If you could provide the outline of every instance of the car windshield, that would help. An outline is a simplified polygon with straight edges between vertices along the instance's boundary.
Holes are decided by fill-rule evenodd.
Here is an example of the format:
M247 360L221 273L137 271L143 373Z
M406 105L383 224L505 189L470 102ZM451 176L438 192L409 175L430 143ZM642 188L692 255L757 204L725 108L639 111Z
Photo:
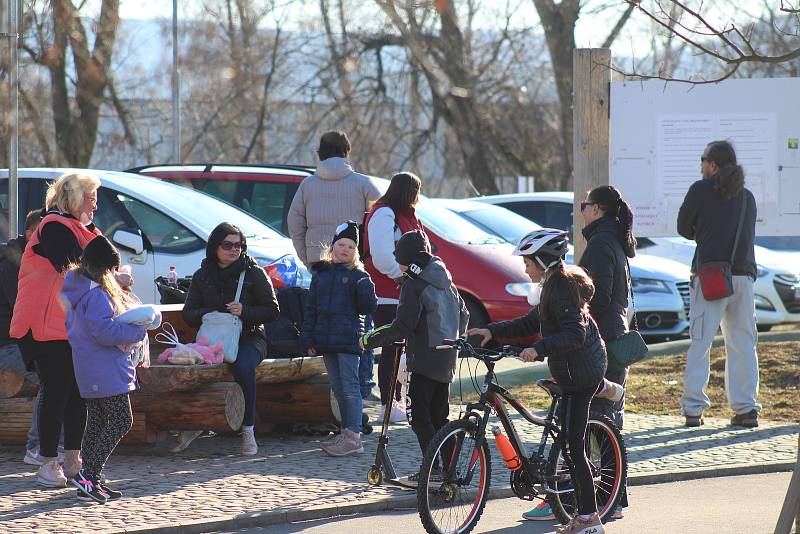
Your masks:
M285 237L262 222L236 207L212 196L187 188L154 179L142 179L141 183L135 186L136 191L159 202L171 210L180 213L187 219L192 221L209 234L217 224L224 221L231 223L239 227L248 239L277 239Z
M773 250L800 251L800 236L763 236L761 237L756 237L754 243L759 246Z
M416 208L416 213L423 225L440 237L454 243L469 244L499 244L504 241L489 233L445 208L423 199Z
M500 237L504 240L515 245L528 233L534 230L541 228L541 226L509 210L493 206L488 206L485 208L471 209L457 212L463 217L480 227Z

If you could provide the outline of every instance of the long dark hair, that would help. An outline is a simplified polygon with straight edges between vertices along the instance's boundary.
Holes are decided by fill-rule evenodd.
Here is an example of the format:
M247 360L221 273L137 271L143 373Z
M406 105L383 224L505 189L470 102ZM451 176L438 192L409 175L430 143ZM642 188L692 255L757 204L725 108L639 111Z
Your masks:
M390 207L396 213L402 213L415 205L421 188L421 178L410 172L401 172L394 175L387 190L381 198L376 202Z
M222 222L213 229L209 237L206 249L206 258L213 262L217 262L217 249L227 235L239 235L242 245L241 256L245 254L247 249L246 238L242 231L236 226L227 222Z
M632 233L633 219L633 213L629 205L623 198L620 192L612 186L608 185L595 188L588 194L588 201L595 204L603 211L604 215L612 217L616 220L618 228L618 239L626 255L631 259L635 256L637 243L635 238Z
M726 201L738 195L744 186L745 179L742 167L738 165L735 151L731 143L727 141L714 141L708 144L707 152L705 156L706 160L716 163L719 169L719 181L715 188Z
M556 307L563 305L565 300L572 304L583 313L589 314L589 304L594 294L595 288L592 280L583 268L573 265L568 265L561 262L548 270L542 283L540 306L540 315L545 319L556 317Z

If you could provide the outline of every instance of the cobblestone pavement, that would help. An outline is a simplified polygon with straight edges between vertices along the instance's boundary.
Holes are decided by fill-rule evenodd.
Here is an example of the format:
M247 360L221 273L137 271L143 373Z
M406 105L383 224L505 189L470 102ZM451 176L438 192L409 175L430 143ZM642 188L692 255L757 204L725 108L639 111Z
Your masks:
M366 453L357 457L329 458L319 448L320 436L286 434L261 436L259 456L239 457L239 438L218 436L200 438L187 450L174 456L166 452L168 442L156 446L121 450L110 459L105 473L110 483L126 492L123 499L100 506L76 501L74 489L44 489L36 483L34 469L22 462L22 448L0 448L0 531L5 533L38 532L118 532L162 526L189 521L227 520L240 514L261 511L294 511L333 504L349 505L406 497L412 493L389 486L368 487L365 474L373 461L378 432L365 437ZM649 416L630 414L626 418L625 436L629 454L629 475L694 470L715 470L729 466L794 462L797 456L797 434L800 426L762 421L759 429L732 429L726 420L706 419L705 426L692 429L682 427L682 418L670 416ZM398 472L407 474L417 469L420 455L416 439L405 423L390 427L390 454ZM492 487L508 486L508 472L492 447L494 453ZM526 423L517 426L527 441L537 442L536 427ZM376 408L369 408L371 415L376 418Z

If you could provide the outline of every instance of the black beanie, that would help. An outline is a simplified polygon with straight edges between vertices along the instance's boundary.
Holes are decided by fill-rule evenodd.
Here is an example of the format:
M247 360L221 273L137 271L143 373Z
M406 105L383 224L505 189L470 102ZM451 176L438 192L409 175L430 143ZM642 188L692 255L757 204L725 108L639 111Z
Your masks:
M86 271L97 274L119 267L121 258L119 253L111 242L100 234L91 240L84 250L81 259L81 264Z
M408 266L420 257L420 252L428 256L429 244L426 235L418 230L414 230L405 233L396 244L394 254L396 260L398 264ZM419 266L419 260L417 263Z
M336 229L336 233L332 241L331 246L338 240L342 238L347 238L353 241L358 247L359 241L359 235L357 223L349 219L348 221L339 225Z

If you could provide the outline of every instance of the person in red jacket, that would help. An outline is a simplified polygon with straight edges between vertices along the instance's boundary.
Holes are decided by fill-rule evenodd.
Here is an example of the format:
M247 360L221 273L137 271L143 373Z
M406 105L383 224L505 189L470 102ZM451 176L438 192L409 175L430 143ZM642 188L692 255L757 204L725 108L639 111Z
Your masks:
M100 233L91 221L97 208L97 191L100 185L99 179L89 175L70 173L61 177L48 188L45 205L47 212L27 244L20 267L17 298L14 307L9 333L11 338L17 339L25 362L33 362L40 381L43 397L39 417L40 454L44 463L39 469L37 480L45 486L65 487L67 482L65 475L73 477L81 468L80 450L86 421L86 408L77 386L74 373L71 348L67 340L66 313L60 296L67 267L77 262L87 244ZM63 470L57 460L57 448L62 424L64 433L65 460Z
M424 231L421 223L415 214L415 207L418 202L421 185L421 179L411 172L401 172L393 176L385 194L375 202L365 220L364 236L365 268L372 278L378 300L378 308L373 316L376 328L390 324L394 320L400 295L399 282L402 278L402 273L394 254L396 244L404 233L416 230ZM395 387L395 398L390 400L391 358L394 349L391 344L382 348L378 368L378 379L383 413L387 409L392 410L390 421L395 422L405 420L405 408L400 402L401 392L399 387Z

